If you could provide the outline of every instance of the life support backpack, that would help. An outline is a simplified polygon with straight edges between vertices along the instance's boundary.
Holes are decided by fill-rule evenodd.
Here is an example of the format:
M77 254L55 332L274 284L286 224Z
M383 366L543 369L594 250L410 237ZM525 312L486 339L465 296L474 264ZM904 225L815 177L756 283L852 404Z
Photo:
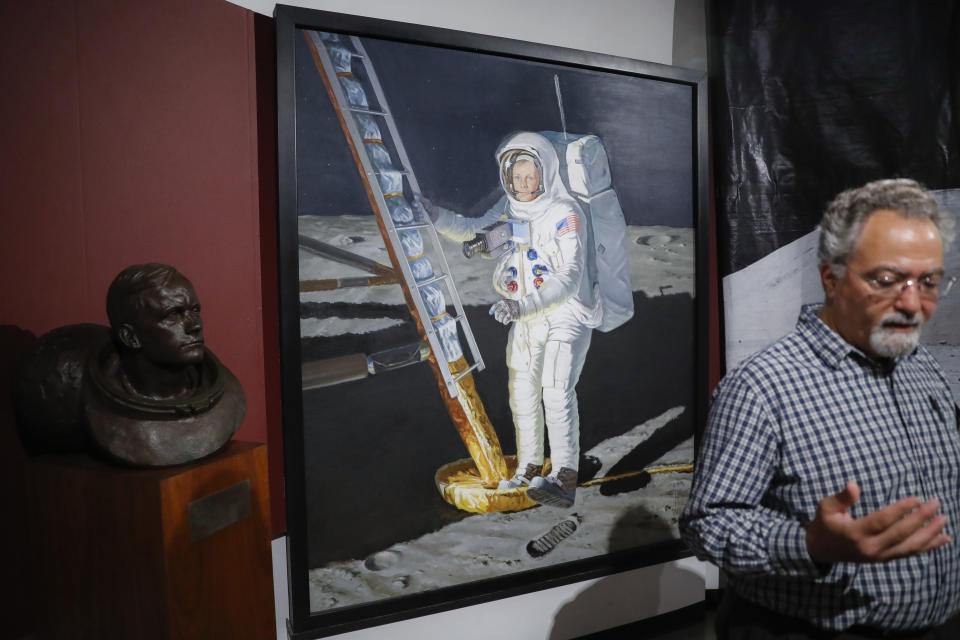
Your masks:
M608 332L622 325L633 316L634 310L625 219L617 196L612 186L609 163L603 142L596 135L567 134L556 132L539 132L553 144L559 157L561 178L568 190L578 201L590 224L585 225L588 232L587 255L588 274L592 283L598 285L602 308L602 318L598 330Z

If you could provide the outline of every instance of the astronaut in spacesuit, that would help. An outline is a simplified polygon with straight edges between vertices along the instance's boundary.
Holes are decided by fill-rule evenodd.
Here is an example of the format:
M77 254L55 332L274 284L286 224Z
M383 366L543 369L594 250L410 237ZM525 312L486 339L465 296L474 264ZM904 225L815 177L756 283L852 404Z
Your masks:
M505 298L495 303L489 312L497 321L510 326L506 356L510 407L514 418L518 457L517 474L499 484L500 490L527 486L527 495L540 503L565 508L574 503L579 457L579 414L575 390L590 343L592 328L598 326L601 316L599 297L587 274L587 221L575 199L568 192L561 181L559 160L552 144L538 133L522 132L509 136L496 152L501 184L506 195L480 218L467 218L421 200L438 232L458 241L470 240L477 232L500 219L529 223L527 243L513 243L499 258L493 276L494 289ZM551 447L551 473L544 477L544 422Z

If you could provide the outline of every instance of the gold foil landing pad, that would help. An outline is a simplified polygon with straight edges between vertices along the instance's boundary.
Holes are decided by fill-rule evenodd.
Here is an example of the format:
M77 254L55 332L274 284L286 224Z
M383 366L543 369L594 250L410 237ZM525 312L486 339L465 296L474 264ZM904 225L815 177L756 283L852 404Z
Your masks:
M442 466L435 474L435 483L445 501L459 509L475 513L483 513L524 510L539 505L527 496L525 487L505 490L484 487L475 463L470 459L461 459ZM517 465L516 456L504 456L508 471L507 477L512 477Z

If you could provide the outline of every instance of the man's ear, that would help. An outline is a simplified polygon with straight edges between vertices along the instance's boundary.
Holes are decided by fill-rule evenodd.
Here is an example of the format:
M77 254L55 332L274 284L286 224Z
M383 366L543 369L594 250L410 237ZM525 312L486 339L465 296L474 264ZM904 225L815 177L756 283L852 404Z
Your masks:
M825 296L825 300L829 303L832 299L839 284L839 279L829 264L821 264L819 267L821 280Z
M141 342L134 329L129 323L122 323L117 332L118 339L123 346L131 350L137 350L141 348Z

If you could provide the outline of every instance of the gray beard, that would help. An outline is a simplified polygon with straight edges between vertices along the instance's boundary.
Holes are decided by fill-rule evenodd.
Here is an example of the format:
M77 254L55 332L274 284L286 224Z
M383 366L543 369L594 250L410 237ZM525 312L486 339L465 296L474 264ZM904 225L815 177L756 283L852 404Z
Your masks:
M887 321L894 320L901 322L910 322L911 319L906 318L901 314L895 313L884 317L881 321L872 331L869 338L870 348L881 357L894 358L910 354L918 347L921 333L921 324L917 324L912 331L905 333L884 326Z

